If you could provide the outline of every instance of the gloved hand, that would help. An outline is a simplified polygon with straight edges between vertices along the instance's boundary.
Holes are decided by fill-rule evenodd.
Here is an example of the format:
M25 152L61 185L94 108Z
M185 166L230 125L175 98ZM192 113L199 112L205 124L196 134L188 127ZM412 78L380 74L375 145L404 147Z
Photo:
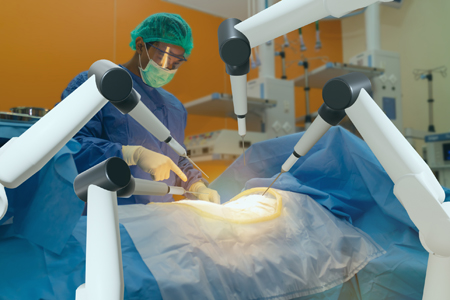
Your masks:
M124 160L129 166L133 165L137 165L144 171L153 175L155 181L159 181L167 179L170 177L170 171L172 171L182 179L180 180L187 181L187 177L172 160L168 157L162 154L152 151L141 146L122 146L122 151Z
M209 188L201 181L199 181L190 186L192 187L188 190L192 192L205 193L203 194L194 195L200 200L202 200L212 202L218 204L220 204L220 196L217 191Z

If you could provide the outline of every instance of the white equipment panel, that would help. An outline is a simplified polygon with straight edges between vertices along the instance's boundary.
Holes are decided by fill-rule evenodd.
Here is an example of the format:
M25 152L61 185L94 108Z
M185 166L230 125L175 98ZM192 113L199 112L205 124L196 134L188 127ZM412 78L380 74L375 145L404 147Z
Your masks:
M322 89L328 80L332 79L339 76L347 74L353 72L358 72L362 73L371 79L375 76L381 75L384 71L383 69L368 67L357 65L343 63L331 62L327 62L327 63L309 72L308 78L309 88L318 88ZM306 76L302 75L294 79L293 79L295 86L304 87L305 85L305 77Z
M247 132L244 140L245 148L248 148L253 143L293 133L295 133L295 125L294 82L290 81L272 78L258 78L247 83L248 106L247 123ZM234 160L242 154L242 140L236 130L222 130L185 137L185 145L191 158L196 162L212 160ZM213 94L194 100L184 104L188 114L224 117L235 117L232 102L232 96L225 94L213 93Z
M217 160L234 160L242 154L242 140L235 130L225 130L225 129L186 137L184 142L189 156L194 162ZM266 135L264 133L252 132L247 132L244 141L244 146L246 150L249 147L254 143L262 141L266 139Z
M384 73L379 76L371 77L373 95L371 96L402 134L404 134L402 114L402 100L401 85L400 62L400 57L399 53L381 50L369 50L355 56L350 59L350 64L374 68L384 69Z
M204 97L185 103L184 105L186 109L189 114L198 115L210 116L217 117L230 117L235 118L234 109L231 95L222 93L214 93ZM257 98L253 97L247 97L248 105L248 111L256 111L263 110L267 108L275 107L277 105L277 101L273 100Z
M247 93L249 97L255 97L263 99L273 99L277 101L277 105L274 107L268 108L264 110L262 132L266 132L266 139L271 139L280 136L290 134L295 132L295 106L294 83L291 81L265 77L267 78L260 78L249 81L247 85Z

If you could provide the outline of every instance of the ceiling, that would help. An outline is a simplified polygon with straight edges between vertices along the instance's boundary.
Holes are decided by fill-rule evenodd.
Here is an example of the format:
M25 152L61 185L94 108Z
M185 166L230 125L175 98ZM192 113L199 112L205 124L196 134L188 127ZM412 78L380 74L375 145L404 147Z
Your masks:
M163 0L171 3L197 10L213 15L223 18L236 18L242 20L247 19L248 15L248 0Z

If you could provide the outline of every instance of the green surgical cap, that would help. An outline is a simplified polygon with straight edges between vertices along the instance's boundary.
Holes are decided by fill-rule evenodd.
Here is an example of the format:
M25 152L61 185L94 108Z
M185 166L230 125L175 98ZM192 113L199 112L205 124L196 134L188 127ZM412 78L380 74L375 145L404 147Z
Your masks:
M185 54L188 55L191 53L193 46L193 40L190 26L182 19L180 15L165 13L158 13L148 17L131 32L131 38L130 47L134 50L136 50L135 41L137 37L142 37L145 43L154 42L162 42L175 45L180 46L185 50Z

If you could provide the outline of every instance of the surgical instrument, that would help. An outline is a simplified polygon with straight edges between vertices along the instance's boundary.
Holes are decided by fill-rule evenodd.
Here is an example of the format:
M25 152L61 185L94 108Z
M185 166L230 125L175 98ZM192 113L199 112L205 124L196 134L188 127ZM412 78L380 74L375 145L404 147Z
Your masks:
M158 182L136 178L134 178L135 185L134 190L132 193L134 195L151 195L162 196L167 194L178 195L182 195L186 193L197 194L207 194L205 193L187 191L182 187L174 186L170 186L162 182Z
M192 165L193 165L199 170L208 178L210 177L199 167L198 167L197 163L196 165L193 160L187 156L187 154L185 155L181 155L186 158L187 158Z
M265 194L275 182L280 176L280 175L286 171L282 170L281 171L277 177L275 179L264 192L262 195L263 197Z

